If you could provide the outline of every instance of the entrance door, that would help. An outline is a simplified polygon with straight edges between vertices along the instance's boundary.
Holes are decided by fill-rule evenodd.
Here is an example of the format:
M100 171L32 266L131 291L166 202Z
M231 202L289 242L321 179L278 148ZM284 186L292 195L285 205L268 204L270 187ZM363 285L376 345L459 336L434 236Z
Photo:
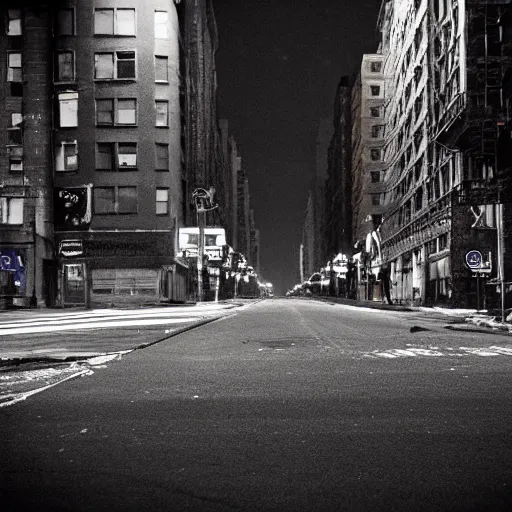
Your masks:
M85 265L82 263L74 263L72 264L64 264L63 269L63 302L64 306L79 305L86 305L86 286Z
M48 307L53 307L55 306L57 291L57 278L58 274L57 269L58 268L56 262L53 260L47 259L43 259L43 294L45 301L45 305Z

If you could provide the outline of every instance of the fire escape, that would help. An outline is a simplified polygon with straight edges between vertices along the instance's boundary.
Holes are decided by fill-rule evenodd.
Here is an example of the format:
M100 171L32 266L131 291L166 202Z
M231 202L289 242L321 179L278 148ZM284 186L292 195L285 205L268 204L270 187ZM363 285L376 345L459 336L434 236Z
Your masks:
M505 43L508 35L510 8L506 5L484 5L480 1L478 6L468 4L467 21L467 106L455 145L464 153L464 174L462 183L455 192L457 203L472 205L491 204L499 202L503 187L503 182L498 163L498 142L508 124L504 83L505 78L510 72L510 46Z

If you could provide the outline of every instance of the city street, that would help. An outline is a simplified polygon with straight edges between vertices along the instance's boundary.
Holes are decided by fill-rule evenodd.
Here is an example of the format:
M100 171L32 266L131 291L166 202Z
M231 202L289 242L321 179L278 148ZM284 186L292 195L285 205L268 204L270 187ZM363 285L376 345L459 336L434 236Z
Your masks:
M92 368L81 375L0 410L0 422L3 439L0 452L0 503L5 511L247 511L504 511L512 508L512 337L509 333L458 331L455 318L421 311L378 310L304 298L276 298L252 303L223 317ZM90 330L87 337L103 336L106 331Z

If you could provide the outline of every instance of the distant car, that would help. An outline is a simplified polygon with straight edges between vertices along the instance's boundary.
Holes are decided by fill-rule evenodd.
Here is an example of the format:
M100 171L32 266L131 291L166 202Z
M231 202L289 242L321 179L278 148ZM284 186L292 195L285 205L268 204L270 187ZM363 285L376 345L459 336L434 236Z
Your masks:
M320 294L321 290L322 275L318 272L316 272L311 275L309 279L305 282L305 288L314 294Z

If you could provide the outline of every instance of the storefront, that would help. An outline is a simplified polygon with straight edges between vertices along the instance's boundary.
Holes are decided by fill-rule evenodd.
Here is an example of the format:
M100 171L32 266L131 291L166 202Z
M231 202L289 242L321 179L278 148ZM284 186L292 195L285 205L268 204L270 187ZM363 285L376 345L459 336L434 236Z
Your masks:
M14 306L26 296L26 283L25 250L8 247L0 248L0 309L7 307Z

